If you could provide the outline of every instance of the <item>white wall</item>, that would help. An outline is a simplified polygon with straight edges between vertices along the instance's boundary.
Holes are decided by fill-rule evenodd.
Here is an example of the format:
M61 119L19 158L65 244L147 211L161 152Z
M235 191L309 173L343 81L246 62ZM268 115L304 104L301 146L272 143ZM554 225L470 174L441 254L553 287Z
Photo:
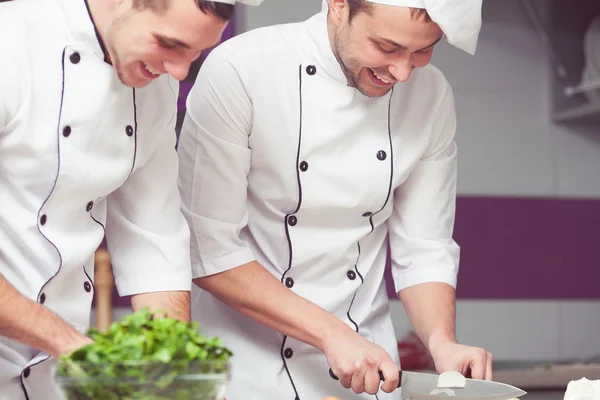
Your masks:
M259 7L249 6L239 6L236 11L239 15L240 19L236 21L236 30L239 32L256 28L275 24L297 22L305 20L321 10L321 0L265 0Z
M484 18L478 50L474 57L456 51L444 42L436 51L433 61L445 74L455 90L459 122L458 143L460 147L459 176L459 190L460 194L492 195L600 197L600 179L597 174L600 169L600 126L582 128L566 127L551 123L550 115L551 67L545 48L521 5L521 0L488 1L484 2ZM542 11L549 2L541 0L533 3Z
M545 50L522 5L522 0L486 0L484 4L482 29L477 54L471 56L443 42L436 49L432 62L443 71L454 88L459 121L458 142L460 150L459 169L459 194L467 195L600 197L600 179L597 175L600 170L600 127L576 128L552 124L550 117L550 64ZM260 7L242 7L241 25L248 29L272 24L301 21L320 10L322 0L265 0ZM550 2L543 0L533 2L542 13Z
M460 342L484 348L493 353L495 361L526 362L543 362L557 360L585 360L600 357L600 315L598 302L586 301L477 301L459 300L457 304L457 337ZM390 306L396 334L399 339L411 330L411 326L400 301L391 301ZM113 310L112 320L118 320L123 316L131 313L130 308L117 308ZM95 326L95 312L92 312L91 325Z

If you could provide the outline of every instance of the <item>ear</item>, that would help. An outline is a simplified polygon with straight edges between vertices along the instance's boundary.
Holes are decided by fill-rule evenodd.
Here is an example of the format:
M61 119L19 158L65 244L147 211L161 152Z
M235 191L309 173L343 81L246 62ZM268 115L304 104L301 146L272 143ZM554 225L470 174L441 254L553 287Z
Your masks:
M336 26L339 26L346 18L347 20L348 10L346 0L329 0L329 4L328 9L330 17Z

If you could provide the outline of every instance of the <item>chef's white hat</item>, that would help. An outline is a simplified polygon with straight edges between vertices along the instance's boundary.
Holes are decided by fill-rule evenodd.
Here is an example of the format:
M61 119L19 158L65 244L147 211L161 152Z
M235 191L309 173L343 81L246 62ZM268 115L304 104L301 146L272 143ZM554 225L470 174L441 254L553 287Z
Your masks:
M396 6L408 7L425 9L431 18L440 28L444 33L449 43L465 51L470 54L474 54L477 46L478 37L482 23L481 14L482 0L366 0L375 3ZM327 0L323 0L323 6L326 7Z
M233 5L237 2L248 5L257 6L261 4L264 0L213 0L211 1L229 4Z

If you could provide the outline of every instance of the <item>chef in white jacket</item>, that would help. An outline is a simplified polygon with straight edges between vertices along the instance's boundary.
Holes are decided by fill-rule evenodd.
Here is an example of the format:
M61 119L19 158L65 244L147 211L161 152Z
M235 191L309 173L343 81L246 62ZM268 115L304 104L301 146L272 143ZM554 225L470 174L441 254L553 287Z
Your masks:
M133 309L146 307L168 311L174 317L189 321L189 292L191 284L189 257L189 228L180 211L174 131L178 85L201 50L218 42L234 5L206 1L90 0L18 0L0 3L0 400L52 400L57 396L51 381L57 357L90 342L86 336L94 291L94 253L106 235L119 294L132 296Z
M481 22L481 0L330 0L319 13L305 22L261 28L235 37L219 46L205 61L190 95L179 144L181 193L184 213L190 225L192 270L198 289L192 293L192 316L207 334L220 336L234 352L232 377L227 400L320 400L332 394L344 399L401 399L397 386L400 364L384 280L388 240L395 287L418 335L429 348L439 372L453 370L478 378L491 379L491 355L482 349L458 344L455 335L455 292L460 250L452 238L455 206L457 148L455 144L456 117L452 91L441 72L429 64L434 45L445 35L449 42L473 54ZM384 374L385 382L381 387L378 371ZM332 379L329 368L340 381Z

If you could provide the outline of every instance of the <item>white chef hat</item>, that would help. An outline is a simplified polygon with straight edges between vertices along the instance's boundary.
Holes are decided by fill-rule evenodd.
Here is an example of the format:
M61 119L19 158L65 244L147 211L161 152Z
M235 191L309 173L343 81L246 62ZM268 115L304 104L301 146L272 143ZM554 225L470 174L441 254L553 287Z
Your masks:
M482 22L481 14L482 0L366 0L375 3L396 6L408 7L425 9L433 21L440 27L450 44L471 54L475 53L479 34ZM323 0L323 6L326 7L327 0Z
M229 4L233 5L237 2L247 5L257 6L261 4L264 0L213 0L211 1Z

